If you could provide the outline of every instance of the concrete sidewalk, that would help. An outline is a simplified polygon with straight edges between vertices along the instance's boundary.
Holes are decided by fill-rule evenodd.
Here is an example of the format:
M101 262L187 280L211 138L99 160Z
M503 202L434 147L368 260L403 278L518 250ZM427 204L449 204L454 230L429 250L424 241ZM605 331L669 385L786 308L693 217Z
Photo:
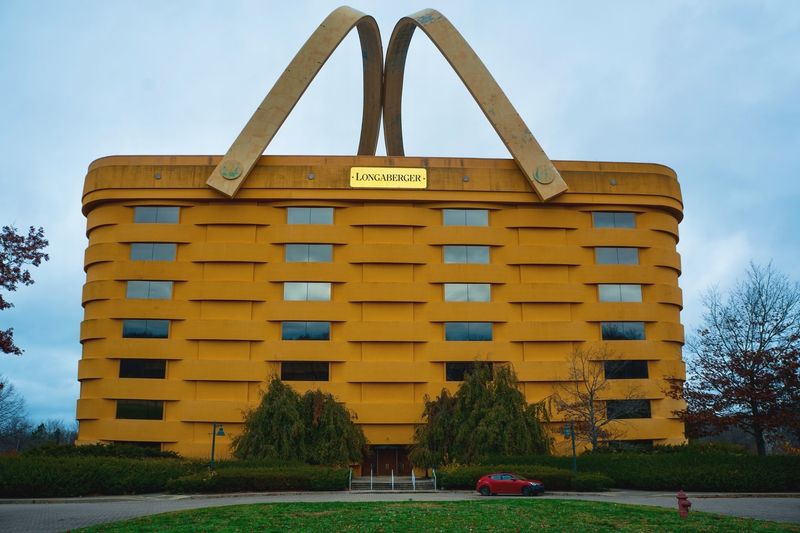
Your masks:
M483 498L471 491L440 491L419 493L405 492L382 493L322 492L314 493L302 492L205 495L178 495L156 494L149 495L0 500L0 531L40 533L55 532L167 512L208 507L261 503L296 502L439 501L479 500ZM791 494L688 493L693 505L692 510L742 517L800 524L800 494ZM610 491L602 493L549 493L541 497L549 499L571 499L658 506L676 509L675 493L636 491Z

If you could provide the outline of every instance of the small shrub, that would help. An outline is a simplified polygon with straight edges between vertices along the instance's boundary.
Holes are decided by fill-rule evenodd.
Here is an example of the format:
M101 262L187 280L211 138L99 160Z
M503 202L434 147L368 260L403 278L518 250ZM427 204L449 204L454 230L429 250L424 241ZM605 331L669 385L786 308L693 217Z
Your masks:
M586 473L579 473L572 478L572 490L580 492L597 492L604 491L613 486L614 480L605 474L594 472L588 472Z

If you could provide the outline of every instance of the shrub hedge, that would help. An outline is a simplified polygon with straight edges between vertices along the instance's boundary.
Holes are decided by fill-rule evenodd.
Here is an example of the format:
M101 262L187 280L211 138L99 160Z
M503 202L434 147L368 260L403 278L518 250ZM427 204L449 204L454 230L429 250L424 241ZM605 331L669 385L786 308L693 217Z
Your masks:
M652 453L610 453L586 454L578 457L578 473L602 473L613 480L612 486L618 488L676 491L680 489L696 491L765 492L800 492L800 456L773 456L761 457L718 448L687 446L661 450L657 448ZM489 465L513 462L521 472L525 465L539 465L557 468L570 468L572 458L561 456L528 456L511 458L493 457L484 461L485 468L493 468Z
M101 443L76 446L69 445L48 444L27 450L22 455L29 456L40 456L61 457L68 456L91 457L149 458L170 458L177 459L181 456L175 451L162 451L156 448L149 448L130 444L116 443Z
M585 473L579 473L572 478L572 490L579 492L598 492L607 490L615 484L614 480L605 474L594 472L587 472Z
M208 471L170 480L167 484L167 491L175 493L260 492L293 490L310 491L325 491L344 490L348 488L348 469L337 467L315 467L309 466L274 468L230 466L216 470L216 472Z
M67 496L110 495L160 492L165 490L168 480L189 474L197 469L197 464L173 459L129 459L109 457L72 457L21 456L17 457L0 457L0 497L62 497Z

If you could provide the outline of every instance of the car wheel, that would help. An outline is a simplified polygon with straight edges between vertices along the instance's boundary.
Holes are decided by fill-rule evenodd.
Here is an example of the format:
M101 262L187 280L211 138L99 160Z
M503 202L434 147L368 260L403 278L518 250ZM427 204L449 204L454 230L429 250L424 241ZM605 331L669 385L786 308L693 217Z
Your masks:
M483 486L479 489L479 493L483 496L490 496L491 492L488 486Z
M531 486L525 486L522 488L522 492L523 496L529 496L533 495L533 490Z

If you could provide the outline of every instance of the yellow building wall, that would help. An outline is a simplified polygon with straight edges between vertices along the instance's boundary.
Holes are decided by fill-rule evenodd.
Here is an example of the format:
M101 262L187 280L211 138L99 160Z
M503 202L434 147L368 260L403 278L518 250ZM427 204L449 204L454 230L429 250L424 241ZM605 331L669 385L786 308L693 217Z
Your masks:
M683 377L680 272L680 258L676 250L682 206L676 174L660 164L554 162L569 186L568 193L542 204L510 160L355 157L262 157L235 200L224 198L204 184L220 157L106 157L91 164L82 198L89 242L85 255L84 318L81 329L83 356L77 373L82 389L77 408L79 443L121 441L153 442L188 456L209 456L212 422L224 423L226 436L216 440L219 456L228 456L230 438L241 431L242 410L255 406L268 376L279 371L281 361L330 361L329 382L290 382L301 392L319 387L353 409L371 444L408 444L421 417L425 395L435 396L444 388L455 391L459 383L445 381L445 362L483 360L513 364L529 402L545 399L566 376L566 362L573 349L608 345L620 358L649 360L650 379L637 381L651 401L652 418L626 421L623 438L668 443L683 442L683 426L671 412L681 406L664 396L664 377ZM350 189L348 179L350 166L426 167L427 190ZM330 341L281 341L281 321L331 321ZM164 420L116 420L117 399L164 400ZM167 359L166 379L118 378L120 358ZM332 263L285 263L285 243L332 243ZM169 339L122 339L123 319L170 319ZM493 341L445 341L444 322L493 322ZM283 282L331 282L331 301L283 301ZM491 283L491 302L444 302L443 283ZM173 280L171 300L126 300L128 280ZM646 323L646 341L601 341L601 321L638 321ZM177 242L176 261L130 261L130 242ZM443 245L489 245L490 264L443 264ZM642 303L598 303L597 285L601 283L642 284ZM288 225L286 207L333 206L333 225ZM444 208L476 208L489 210L488 227L443 226ZM178 224L134 224L135 206L181 206ZM594 247L638 247L639 265L595 265ZM635 229L599 229L592 226L592 211L624 211L636 213ZM563 424L556 413L552 426L558 452L566 452L566 441L556 434Z

